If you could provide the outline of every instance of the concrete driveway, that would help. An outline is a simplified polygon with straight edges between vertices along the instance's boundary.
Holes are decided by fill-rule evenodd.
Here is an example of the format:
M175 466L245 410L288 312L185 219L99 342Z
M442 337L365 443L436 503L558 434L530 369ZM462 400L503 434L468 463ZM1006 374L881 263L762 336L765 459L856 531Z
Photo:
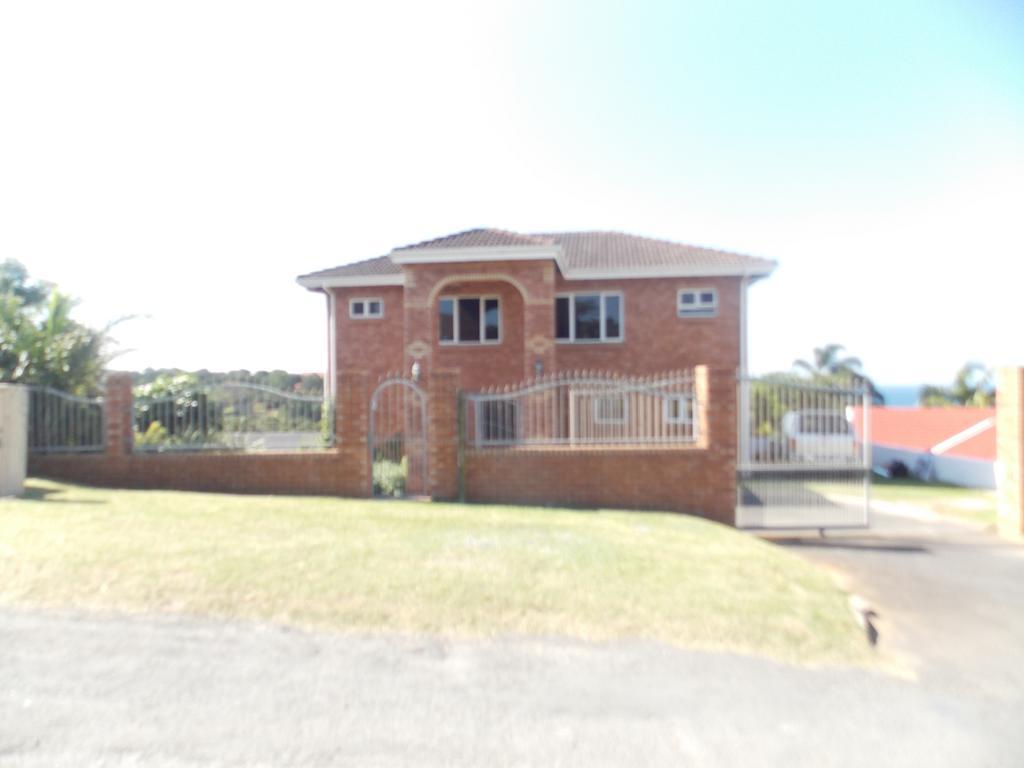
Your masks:
M976 526L949 522L932 513L914 507L889 504L874 512L869 532L828 532L826 536L770 537L810 560L843 573L848 589L863 596L878 613L879 651L910 671L925 687L958 695L1019 698L1024 690L1024 546L1007 542Z
M909 675L845 668L808 669L730 654L700 653L644 643L589 644L552 638L453 642L421 637L380 637L300 632L266 624L230 623L183 617L122 617L0 609L0 766L578 766L1019 766L1024 752L1024 624L1024 560L1019 549L968 530L881 516L874 534L787 542L794 551L848 572L856 589L875 602L880 613L881 653L895 655Z

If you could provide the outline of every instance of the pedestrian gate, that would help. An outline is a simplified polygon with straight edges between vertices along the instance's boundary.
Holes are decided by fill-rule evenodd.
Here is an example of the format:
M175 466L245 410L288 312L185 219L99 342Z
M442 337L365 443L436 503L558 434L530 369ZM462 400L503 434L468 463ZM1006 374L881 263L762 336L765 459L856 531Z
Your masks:
M783 380L741 378L738 385L739 423L736 525L741 528L762 529L811 528L849 528L868 527L870 516L870 479L871 473L869 419L871 400L868 392L860 388L840 388Z
M373 392L370 404L369 429L369 445L373 482L373 495L378 496L395 497L428 495L428 487L426 394L413 380L395 377L383 380Z

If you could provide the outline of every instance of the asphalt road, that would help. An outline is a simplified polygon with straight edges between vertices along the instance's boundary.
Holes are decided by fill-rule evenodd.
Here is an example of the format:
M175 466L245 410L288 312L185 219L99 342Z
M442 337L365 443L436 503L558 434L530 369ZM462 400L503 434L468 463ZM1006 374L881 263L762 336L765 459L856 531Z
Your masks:
M976 535L926 528L884 533L891 521L880 521L882 535L812 547L812 539L790 545L796 551L848 569L857 585L879 604L882 652L897 654L917 676L908 680L879 671L801 668L736 655L690 652L644 643L594 645L555 639L463 642L299 632L265 624L230 623L179 617L110 617L0 610L0 766L478 766L689 766L1019 766L1024 752L1024 699L1022 695L1024 558L1020 550Z

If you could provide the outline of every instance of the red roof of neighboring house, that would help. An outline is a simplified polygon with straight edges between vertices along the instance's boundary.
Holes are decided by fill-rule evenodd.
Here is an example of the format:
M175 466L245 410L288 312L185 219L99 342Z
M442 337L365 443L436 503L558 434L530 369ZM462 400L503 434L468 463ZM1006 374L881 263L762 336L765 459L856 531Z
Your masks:
M995 408L940 407L876 407L870 410L870 443L921 452L931 452L952 457L994 461L996 453L995 422ZM853 421L859 436L862 419L859 407Z

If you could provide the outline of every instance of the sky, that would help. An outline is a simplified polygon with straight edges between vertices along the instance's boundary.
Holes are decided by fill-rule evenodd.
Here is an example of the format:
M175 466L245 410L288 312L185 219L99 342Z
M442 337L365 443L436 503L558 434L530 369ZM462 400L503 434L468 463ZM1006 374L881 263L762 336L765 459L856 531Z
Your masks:
M77 318L97 326L130 315L112 331L122 351L111 367L320 371L326 364L325 300L296 286L297 274L387 253L392 247L474 227L494 227L523 232L612 229L776 259L776 274L750 289L750 368L755 372L782 370L827 342L842 343L882 385L949 382L962 363L1024 364L1020 303L1024 250L1024 2L988 0L909 2L430 2L12 2L0 4L0 258L12 258L79 299Z

